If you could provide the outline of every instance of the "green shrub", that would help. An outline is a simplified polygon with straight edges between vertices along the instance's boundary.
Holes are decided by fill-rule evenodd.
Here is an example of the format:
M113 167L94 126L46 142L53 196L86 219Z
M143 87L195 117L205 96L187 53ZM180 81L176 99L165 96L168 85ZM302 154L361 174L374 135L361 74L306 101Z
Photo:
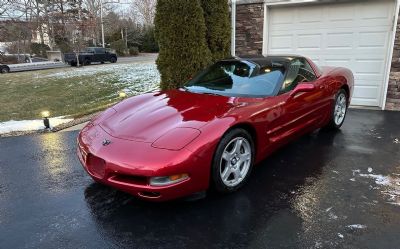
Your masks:
M46 50L47 52L48 50L49 52L50 48L48 45L39 43L31 43L30 48L32 54L38 56L47 58Z
M124 40L120 39L120 40L115 41L110 44L110 47L115 50L117 54L121 56L125 55L126 48L126 44Z
M159 55L156 63L161 75L161 89L169 89L181 86L190 78L198 72L206 67L211 61L211 55L205 37L206 33L206 29L203 12L201 7L200 0L158 0L157 3L155 21L155 36L159 46Z
M154 29L154 27L146 27L143 31L143 36L142 34L141 40L140 51L144 52L148 52L152 53L160 51L159 50L158 44L155 38Z
M225 58L230 56L231 29L230 21L229 6L227 0L201 0L202 7L204 12L205 22L207 30L206 35L207 43L212 55L212 58L214 62Z
M72 45L68 37L63 37L59 35L56 35L55 38L56 47L63 53L68 53L72 51L73 50Z
M138 55L139 54L139 50L138 47L130 47L129 50L129 55L134 56Z

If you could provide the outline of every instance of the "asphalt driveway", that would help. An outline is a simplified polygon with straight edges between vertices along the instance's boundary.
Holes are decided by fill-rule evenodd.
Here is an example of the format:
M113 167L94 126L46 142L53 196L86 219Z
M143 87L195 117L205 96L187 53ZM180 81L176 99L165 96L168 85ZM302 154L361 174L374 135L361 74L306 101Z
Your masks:
M400 113L351 109L341 132L317 132L306 136L283 148L263 162L255 169L248 185L237 193L225 196L210 195L198 201L178 201L161 204L147 203L122 193L95 183L85 174L75 155L77 131L51 134L4 138L0 139L0 248L400 248Z

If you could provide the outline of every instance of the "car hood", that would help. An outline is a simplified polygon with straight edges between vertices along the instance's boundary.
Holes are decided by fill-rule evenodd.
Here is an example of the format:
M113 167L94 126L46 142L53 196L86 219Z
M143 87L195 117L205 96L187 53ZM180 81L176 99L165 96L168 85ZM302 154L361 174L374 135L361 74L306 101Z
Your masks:
M230 97L191 93L181 90L172 90L168 91L146 94L130 98L120 103L113 107L115 111L109 118L102 120L99 124L107 133L114 137L136 141L149 142L153 142L172 129L180 127L188 127L198 129L215 119L224 115L236 106L234 99Z

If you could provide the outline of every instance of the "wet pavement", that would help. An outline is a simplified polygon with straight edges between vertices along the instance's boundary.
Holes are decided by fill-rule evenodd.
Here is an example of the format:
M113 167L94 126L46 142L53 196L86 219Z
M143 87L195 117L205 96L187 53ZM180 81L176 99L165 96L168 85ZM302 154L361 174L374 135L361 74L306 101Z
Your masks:
M236 193L224 196L210 195L198 201L177 201L160 204L143 202L125 194L95 183L85 174L75 155L77 131L50 134L4 138L0 139L0 248L400 248L400 113L351 109L341 132L317 132L307 135L283 148L261 163L254 171L248 185Z

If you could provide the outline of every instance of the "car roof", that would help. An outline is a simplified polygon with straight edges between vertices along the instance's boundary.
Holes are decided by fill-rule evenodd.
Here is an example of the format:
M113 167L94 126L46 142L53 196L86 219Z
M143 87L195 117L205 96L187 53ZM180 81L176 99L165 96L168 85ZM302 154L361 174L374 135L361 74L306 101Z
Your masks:
M277 63L286 64L297 58L304 58L303 56L295 55L270 55L266 56L262 55L243 55L239 57L235 57L228 59L222 61L246 61L251 62L260 66L260 67L267 66L271 65L273 63Z

